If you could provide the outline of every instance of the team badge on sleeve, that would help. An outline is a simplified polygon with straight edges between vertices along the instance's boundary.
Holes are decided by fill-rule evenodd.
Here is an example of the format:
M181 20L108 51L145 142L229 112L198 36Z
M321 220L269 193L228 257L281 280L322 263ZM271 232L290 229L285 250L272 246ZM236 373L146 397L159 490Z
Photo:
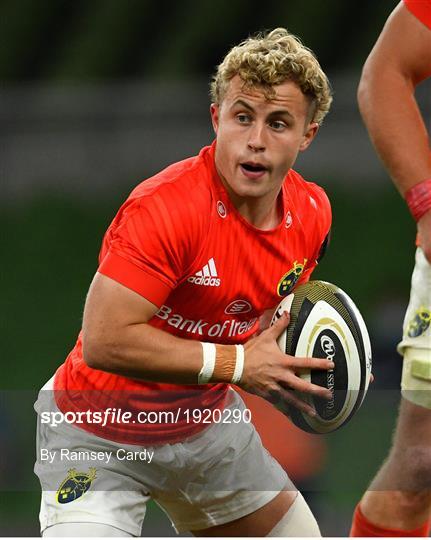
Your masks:
M291 291L299 279L302 273L307 262L307 258L304 258L303 262L299 264L296 260L293 266L280 280L277 287L277 293L280 297L288 295Z
M70 469L66 478L61 484L57 492L57 503L63 504L71 502L79 498L89 490L93 481L96 477L96 469L91 467L88 473L81 472L77 472L76 469Z

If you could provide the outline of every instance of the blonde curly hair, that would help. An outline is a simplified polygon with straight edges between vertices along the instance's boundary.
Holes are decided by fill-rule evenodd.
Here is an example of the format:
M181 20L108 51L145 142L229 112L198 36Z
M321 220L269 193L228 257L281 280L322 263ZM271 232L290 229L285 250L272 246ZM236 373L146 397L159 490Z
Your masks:
M261 87L267 99L272 99L276 96L273 86L289 80L295 82L310 101L310 120L321 124L330 107L332 100L331 85L312 51L303 45L299 39L283 28L278 28L265 33L260 33L247 39L231 49L217 69L211 83L211 98L214 103L220 105L226 93L231 79L237 74L243 81L246 88Z

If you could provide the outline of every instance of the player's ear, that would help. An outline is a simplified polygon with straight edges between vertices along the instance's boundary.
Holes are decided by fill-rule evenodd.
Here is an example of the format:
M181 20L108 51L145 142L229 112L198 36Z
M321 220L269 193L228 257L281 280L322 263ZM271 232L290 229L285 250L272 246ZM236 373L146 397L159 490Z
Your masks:
M300 151L303 151L307 149L315 137L317 133L319 128L319 124L316 122L310 122L306 127L304 132L303 139L299 148Z
M216 103L212 103L210 107L210 112L212 124L215 134L217 134L219 122L219 107Z

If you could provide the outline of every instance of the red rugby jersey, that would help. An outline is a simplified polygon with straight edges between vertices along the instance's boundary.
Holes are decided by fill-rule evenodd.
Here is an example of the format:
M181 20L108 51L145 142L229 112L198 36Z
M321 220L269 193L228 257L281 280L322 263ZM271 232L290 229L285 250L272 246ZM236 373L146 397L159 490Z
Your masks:
M431 29L431 0L404 0L404 3L409 11L419 20L426 26Z
M140 294L160 308L148 324L183 338L227 344L244 343L257 331L259 317L263 311L272 308L298 283L308 280L330 229L331 219L330 204L323 190L315 184L307 182L293 170L288 173L282 188L283 219L275 229L265 231L255 228L240 215L232 204L214 167L214 144L203 148L199 155L172 165L155 176L138 185L121 208L105 234L99 258L99 271ZM176 414L178 410L213 409L222 406L228 388L228 384L184 385L146 382L92 369L83 361L81 335L76 345L56 374L55 385L57 406L63 411L100 411L107 407L115 407L124 411L170 411ZM173 421L147 424L111 422L104 426L89 423L79 426L102 437L124 443L139 444L158 444L179 441L203 429L206 425L191 423L183 413Z

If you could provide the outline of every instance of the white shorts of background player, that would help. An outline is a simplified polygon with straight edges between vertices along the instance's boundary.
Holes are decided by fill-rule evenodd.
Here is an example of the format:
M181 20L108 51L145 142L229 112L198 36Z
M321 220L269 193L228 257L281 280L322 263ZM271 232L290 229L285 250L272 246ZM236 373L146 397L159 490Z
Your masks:
M403 325L403 339L397 349L404 357L401 387L403 397L414 404L431 409L431 266L427 261L421 249L419 247L416 252L416 259L412 279L410 298Z

